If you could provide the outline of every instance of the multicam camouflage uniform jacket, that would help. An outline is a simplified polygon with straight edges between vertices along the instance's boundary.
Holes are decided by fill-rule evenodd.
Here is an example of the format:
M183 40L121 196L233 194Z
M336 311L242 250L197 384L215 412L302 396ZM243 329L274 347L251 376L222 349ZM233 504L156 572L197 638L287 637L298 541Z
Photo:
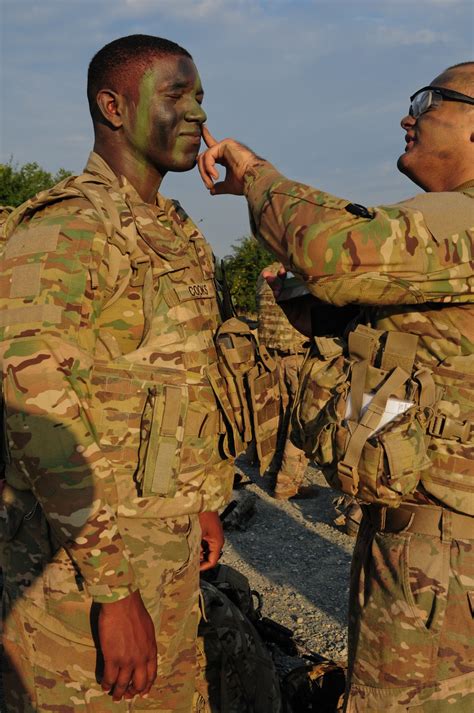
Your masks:
M257 281L256 289L258 317L258 332L259 342L269 349L277 350L283 354L296 354L304 351L305 337L290 324L282 309L276 304L273 293L266 280L260 275ZM273 263L264 269L277 273L281 263Z
M398 204L367 209L323 192L287 179L266 162L258 162L247 172L245 189L255 232L297 276L302 277L314 297L338 306L356 304L370 307L372 327L388 331L409 332L418 336L417 363L433 368L435 380L443 389L437 432L431 434L429 453L432 466L423 473L421 490L459 512L474 515L474 462L472 444L474 412L474 285L473 262L474 210L474 180L462 185L452 192L424 194Z
M117 178L99 155L92 153L83 176L70 179L35 198L12 215L6 226L7 241L1 264L1 347L8 444L6 479L13 493L29 495L40 503L53 534L69 553L91 596L98 602L115 601L137 588L118 522L120 515L157 518L175 517L221 507L229 499L232 483L232 464L218 453L221 422L205 370L216 361L213 335L220 321L214 283L214 262L209 246L179 204L157 195L156 205L145 204L125 178Z

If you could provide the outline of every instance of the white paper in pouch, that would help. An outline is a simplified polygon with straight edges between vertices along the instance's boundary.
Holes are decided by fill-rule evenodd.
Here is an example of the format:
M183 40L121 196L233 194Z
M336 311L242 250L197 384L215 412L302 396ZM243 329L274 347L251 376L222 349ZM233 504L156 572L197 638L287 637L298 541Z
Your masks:
M386 404L385 410L381 416L380 421L377 427L371 431L370 435L373 435L382 429L387 424L405 412L415 404L409 401L405 401L391 397L389 397ZM375 392L363 393L361 415L361 418L367 409L367 407L375 396ZM346 405L345 420L350 419L352 412L352 405L350 393Z

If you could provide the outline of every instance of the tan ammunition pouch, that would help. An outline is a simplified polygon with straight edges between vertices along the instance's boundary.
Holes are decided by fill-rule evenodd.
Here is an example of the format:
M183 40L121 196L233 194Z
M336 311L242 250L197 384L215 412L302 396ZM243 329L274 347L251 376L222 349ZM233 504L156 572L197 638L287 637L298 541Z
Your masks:
M456 511L474 516L474 354L449 357L433 370L433 377L441 396L434 414L427 426L427 431L430 438L429 444L430 468L423 472L421 480L424 488L433 496Z
M244 451L254 437L262 475L267 468L275 452L279 418L279 390L277 365L263 346L258 347L256 339L247 324L234 316L224 322L218 329L215 338L216 349L219 361L208 368L208 376L223 414L227 428L227 435L224 447L227 455L236 456Z
M292 439L322 468L330 486L368 502L396 507L407 494L413 492L430 463L427 453L427 426L433 414L437 398L437 392L431 370L414 368L417 337L409 333L383 332L359 324L349 335L347 347L340 339L315 338L302 369L300 384L292 419ZM402 406L402 402L413 404L380 427L382 418L389 408Z

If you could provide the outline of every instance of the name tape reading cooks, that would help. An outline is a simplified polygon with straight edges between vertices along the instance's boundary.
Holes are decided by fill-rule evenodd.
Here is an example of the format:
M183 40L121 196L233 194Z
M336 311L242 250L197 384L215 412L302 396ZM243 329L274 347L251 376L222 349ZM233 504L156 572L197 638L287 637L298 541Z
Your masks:
M209 294L208 286L204 284L195 284L197 285L192 285L188 286L188 289L190 293L193 297L208 296Z

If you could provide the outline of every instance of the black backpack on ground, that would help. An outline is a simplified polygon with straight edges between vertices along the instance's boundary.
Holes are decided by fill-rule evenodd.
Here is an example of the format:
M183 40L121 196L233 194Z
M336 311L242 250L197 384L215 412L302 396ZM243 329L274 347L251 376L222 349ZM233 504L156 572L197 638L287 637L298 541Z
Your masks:
M255 607L254 600L247 578L232 568L225 565L219 565L214 569L201 575L201 588L203 615L199 627L199 638L198 645L201 655L201 683L207 691L209 705L203 709L208 713L282 713L281 695L279 681L272 657L254 624L261 618L259 606Z

